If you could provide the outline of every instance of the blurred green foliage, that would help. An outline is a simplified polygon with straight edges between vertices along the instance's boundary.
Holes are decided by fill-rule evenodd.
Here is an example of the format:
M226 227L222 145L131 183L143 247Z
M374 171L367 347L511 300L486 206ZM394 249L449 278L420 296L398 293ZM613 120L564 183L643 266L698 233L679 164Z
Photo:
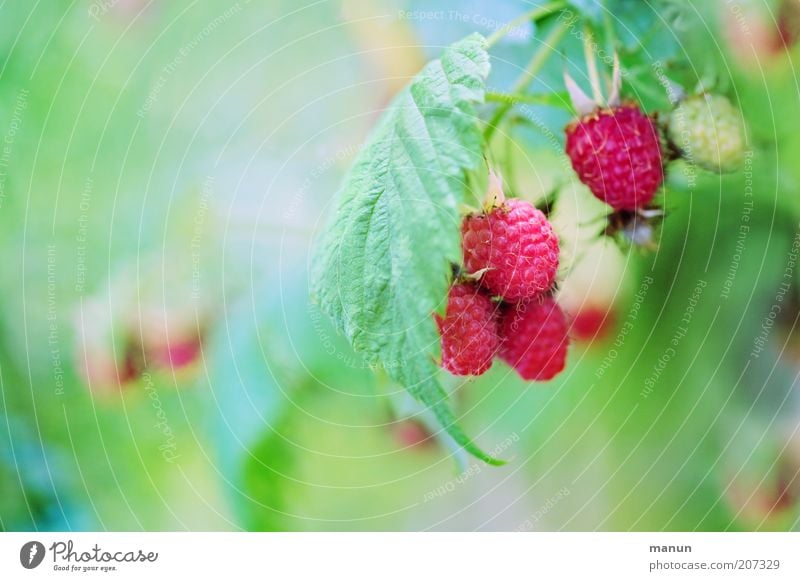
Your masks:
M729 530L798 528L797 503L769 513L778 489L799 470L795 286L782 298L800 218L800 147L797 49L762 56L753 67L730 44L754 42L724 2L570 2L605 50L620 50L626 93L653 112L669 107L658 71L690 90L700 83L723 92L743 109L751 151L743 171L718 177L673 164L663 202L668 212L655 253L625 253L626 289L609 339L573 346L568 371L547 386L528 386L499 364L477 381L448 383L461 423L483 448L511 462L497 469L469 460L458 469L441 443L406 448L397 437L399 388L373 372L308 302L308 260L320 226L332 212L330 202L359 145L405 74L375 64L390 61L373 35L408 34L418 43L403 50L410 60L437 57L445 45L471 32L492 33L490 21L509 21L534 3L518 1L434 2L442 18L399 17L399 11L429 10L431 2L379 2L356 16L351 2L152 2L146 7L134 2L5 3L0 21L0 265L0 530L166 530L201 529L318 530L408 529ZM112 397L92 398L79 374L74 313L91 296L108 302L115 284L163 290L170 273L189 269L199 251L202 289L219 298L201 361L190 374L157 373ZM580 203L593 203L560 164L562 130L569 117L562 109L530 105L522 115L538 122L506 127L528 160L515 170L515 188L532 199L556 181ZM491 90L506 91L551 25L553 18L493 47ZM587 84L581 39L570 33L528 90L533 93L563 92L563 69ZM742 2L751 31L774 2ZM757 340L777 303L782 314L768 332L761 352ZM199 226L200 204L209 204Z

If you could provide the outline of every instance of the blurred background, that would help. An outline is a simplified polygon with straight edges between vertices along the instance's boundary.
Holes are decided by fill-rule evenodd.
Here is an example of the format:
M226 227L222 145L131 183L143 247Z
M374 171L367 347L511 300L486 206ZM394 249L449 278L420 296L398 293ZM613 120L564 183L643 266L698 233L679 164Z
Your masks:
M603 208L574 178L563 154L563 129L571 114L558 108L530 104L492 142L513 194L536 201L557 188L561 194L553 218L562 239L564 281L558 298L574 322L568 370L548 385L526 384L500 363L477 381L445 378L462 425L489 452L511 461L498 469L455 454L400 388L371 371L308 300L309 273L315 240L328 218L342 176L390 98L448 44L476 30L487 36L538 3L519 0L293 1L50 0L0 3L0 450L0 530L787 530L800 528L800 340L798 336L800 219L800 81L796 70L800 7L797 1L574 0L564 4L602 34L606 52L620 51L626 92L652 112L669 110L665 77L688 88L711 85L741 107L749 131L743 170L720 176L676 164L669 172L657 252L623 248L600 236ZM511 87L552 23L518 25L492 49L491 90ZM567 34L529 90L562 94L565 67L586 87L580 34Z

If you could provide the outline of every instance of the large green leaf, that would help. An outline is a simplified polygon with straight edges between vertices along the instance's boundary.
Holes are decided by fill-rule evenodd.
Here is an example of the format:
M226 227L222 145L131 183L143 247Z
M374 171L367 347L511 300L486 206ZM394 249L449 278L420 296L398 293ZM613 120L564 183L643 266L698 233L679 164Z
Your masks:
M436 380L438 339L432 313L442 305L447 292L450 264L460 260L458 208L466 190L465 175L476 171L482 163L482 137L473 105L483 101L489 62L482 36L474 34L450 46L439 60L432 61L392 103L346 177L336 213L323 241L314 287L314 297L358 351L408 389L413 396L431 408L448 433L463 447L488 463L498 462L479 450L459 428L444 391Z

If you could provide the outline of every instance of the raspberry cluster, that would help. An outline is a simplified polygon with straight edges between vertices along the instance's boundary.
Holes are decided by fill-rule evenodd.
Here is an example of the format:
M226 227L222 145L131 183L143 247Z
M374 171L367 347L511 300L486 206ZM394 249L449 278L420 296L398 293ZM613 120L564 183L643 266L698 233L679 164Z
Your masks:
M528 202L516 199L505 200L501 197L499 203L482 212L468 215L462 223L462 246L466 280L458 282L450 288L445 317L436 316L442 342L442 367L456 375L480 375L490 368L494 358L498 357L510 365L526 380L546 381L552 378L564 369L568 344L566 319L551 295L559 263L559 241L546 216Z
M484 211L466 215L461 226L464 276L451 287L444 317L436 316L442 344L442 366L455 375L480 375L488 370L496 356L510 365L527 381L547 381L564 370L570 325L552 295L559 263L559 241L546 215L528 202L517 199L505 200L499 178L492 173ZM665 179L665 163L679 154L700 166L716 172L735 170L742 161L744 131L737 109L721 96L703 95L682 100L663 129L636 104L620 102L618 65L616 65L612 95L603 106L589 99L568 76L565 80L577 110L584 114L566 127L566 152L580 181L611 208L603 234L646 248L654 248L653 231L664 212L652 202ZM576 334L591 332L598 322L587 319L576 324ZM678 135L683 139L682 147L675 145ZM607 319L604 312L600 324Z

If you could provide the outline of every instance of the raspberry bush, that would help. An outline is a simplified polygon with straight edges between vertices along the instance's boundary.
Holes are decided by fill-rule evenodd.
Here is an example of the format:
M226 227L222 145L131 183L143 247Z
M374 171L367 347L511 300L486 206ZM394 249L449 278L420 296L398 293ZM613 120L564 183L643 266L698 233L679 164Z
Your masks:
M4 66L0 68L0 265L0 379L4 424L0 432L0 528L11 530L330 529L427 530L442 528L664 530L797 529L800 504L798 427L800 184L797 75L800 52L797 0L524 0L321 2L304 8L289 0L234 2L98 1L83 2L5 2L0 9ZM490 462L511 461L509 469L487 469L468 454ZM455 477L453 459L467 474Z
M601 236L608 236L623 253L656 251L662 222L668 218L669 177L673 163L680 159L713 171L736 170L741 163L745 135L734 107L727 98L708 89L699 97L686 97L686 76L653 75L647 82L629 72L631 55L642 55L613 35L613 27L600 27L592 14L545 6L527 15L545 34L543 42L508 93L487 90L491 50L508 31L500 29L487 40L476 33L448 47L395 98L351 168L329 226L320 243L313 292L315 300L372 366L381 368L433 414L455 443L488 462L499 462L480 450L455 422L457 416L435 369L436 363L456 377L486 374L496 356L524 381L550 381L566 369L570 333L589 342L613 331L612 298L596 298L569 285L569 320L561 310L559 286L564 273L579 266L582 254ZM568 168L549 191L527 191L514 179L518 168L504 143L519 147L517 132L532 129L553 136L539 118L541 108L556 110L562 119L563 151ZM594 220L604 223L589 239L560 235L558 217L566 182L573 184L579 206L592 206L591 195L605 208ZM575 44L568 34L581 39L582 56L547 94L529 90L552 56ZM598 65L598 38L613 48ZM619 270L606 271L612 288L621 283ZM566 260L559 239L569 239L572 250ZM661 99L649 98L658 86Z

